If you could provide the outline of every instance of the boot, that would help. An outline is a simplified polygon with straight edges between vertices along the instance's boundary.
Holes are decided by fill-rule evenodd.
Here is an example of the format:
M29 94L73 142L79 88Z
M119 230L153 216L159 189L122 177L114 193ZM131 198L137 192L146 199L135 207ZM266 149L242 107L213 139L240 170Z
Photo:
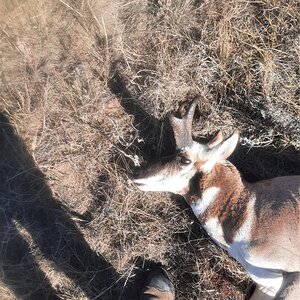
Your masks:
M141 300L174 300L175 298L175 294L174 287L167 275L165 271L161 268L158 268L153 270L147 275L142 288Z

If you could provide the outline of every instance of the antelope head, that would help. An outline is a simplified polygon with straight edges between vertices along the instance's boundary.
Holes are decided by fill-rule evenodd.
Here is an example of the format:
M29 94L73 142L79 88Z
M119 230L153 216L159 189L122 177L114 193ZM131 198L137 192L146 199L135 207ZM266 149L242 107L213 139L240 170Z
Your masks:
M184 195L189 191L191 179L199 172L205 173L209 173L217 163L226 160L232 153L236 147L239 137L238 131L224 141L220 131L216 137L207 144L198 143L192 139L192 123L195 110L198 103L198 97L192 103L186 113L180 119L170 114L170 121L174 134L176 145L176 152L170 156L161 158L159 162L152 165L144 169L140 169L134 181L141 190L146 191L165 191L174 193Z

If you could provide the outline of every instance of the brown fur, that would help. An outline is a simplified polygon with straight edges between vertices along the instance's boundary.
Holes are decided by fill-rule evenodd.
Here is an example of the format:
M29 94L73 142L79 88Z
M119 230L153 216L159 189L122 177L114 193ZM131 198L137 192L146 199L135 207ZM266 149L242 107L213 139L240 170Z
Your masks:
M299 176L291 176L289 177L280 177L269 180L259 182L250 186L250 190L252 190L256 197L260 201L256 201L255 208L255 221L252 228L251 235L252 244L253 248L252 252L265 258L272 256L273 260L281 260L284 252L288 257L290 252L299 255L300 239L300 212L299 191L299 187L296 188L296 181L299 180ZM284 269L289 270L294 266L287 265ZM285 187L283 191L282 186Z
M282 259L285 256L290 257L289 253L299 254L300 219L299 196L299 187L296 186L300 176L280 177L251 184L242 181L238 170L231 163L227 162L216 164L212 171L207 174L197 173L191 181L189 191L185 198L189 204L199 199L204 191L211 187L218 187L220 190L216 198L204 213L198 218L202 224L212 218L217 218L221 223L226 243L228 244L232 243L237 232L246 221L248 204L251 198L255 199L254 212L254 216L250 239L251 251L253 255L258 256L264 260L270 260L271 256L273 261L284 262L279 266L286 271L294 271L298 269L290 261ZM199 160L195 165L199 171L204 163L204 162Z
M244 184L237 169L230 163L226 161L226 165L221 164L217 164L210 173L199 176L198 186L200 187L198 191L194 191L190 188L190 192L186 197L188 204L202 196L203 191L210 187L217 187L221 189L217 197L205 213L199 217L201 223L204 223L208 220L215 217L219 219L222 225L226 243L231 243L237 231L243 224L245 220L247 207L250 195L244 191ZM197 162L197 168L200 169L203 162Z

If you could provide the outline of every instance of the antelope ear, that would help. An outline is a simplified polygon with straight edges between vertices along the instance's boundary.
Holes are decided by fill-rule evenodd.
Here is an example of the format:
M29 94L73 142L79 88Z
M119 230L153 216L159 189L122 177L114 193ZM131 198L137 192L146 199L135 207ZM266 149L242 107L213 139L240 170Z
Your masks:
M226 140L218 144L211 149L211 158L215 161L219 161L227 159L233 152L235 149L238 143L239 139L239 133L240 132L236 131L232 134L233 135Z
M207 161L201 166L200 170L204 173L209 173L213 168L215 164L219 161L225 160L226 159L232 154L236 147L239 140L239 134L237 130L233 135L226 140L224 141L219 141L214 147L210 148L208 144Z
M216 146L223 141L223 135L221 131L219 131L215 137L209 142L208 142L207 146L211 149Z

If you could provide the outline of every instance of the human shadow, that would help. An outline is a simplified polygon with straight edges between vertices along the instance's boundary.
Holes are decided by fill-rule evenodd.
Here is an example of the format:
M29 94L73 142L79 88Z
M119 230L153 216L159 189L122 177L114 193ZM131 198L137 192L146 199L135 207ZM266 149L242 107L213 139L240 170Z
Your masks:
M124 283L121 277L107 260L100 254L92 250L85 240L82 234L72 219L69 212L52 193L43 174L36 164L22 140L16 133L5 114L0 113L0 253L1 279L8 288L13 291L18 299L60 299L60 291L55 289L51 284L47 274L42 269L36 259L36 252L32 251L31 243L43 257L56 269L64 274L83 290L88 299L114 300L122 298Z

